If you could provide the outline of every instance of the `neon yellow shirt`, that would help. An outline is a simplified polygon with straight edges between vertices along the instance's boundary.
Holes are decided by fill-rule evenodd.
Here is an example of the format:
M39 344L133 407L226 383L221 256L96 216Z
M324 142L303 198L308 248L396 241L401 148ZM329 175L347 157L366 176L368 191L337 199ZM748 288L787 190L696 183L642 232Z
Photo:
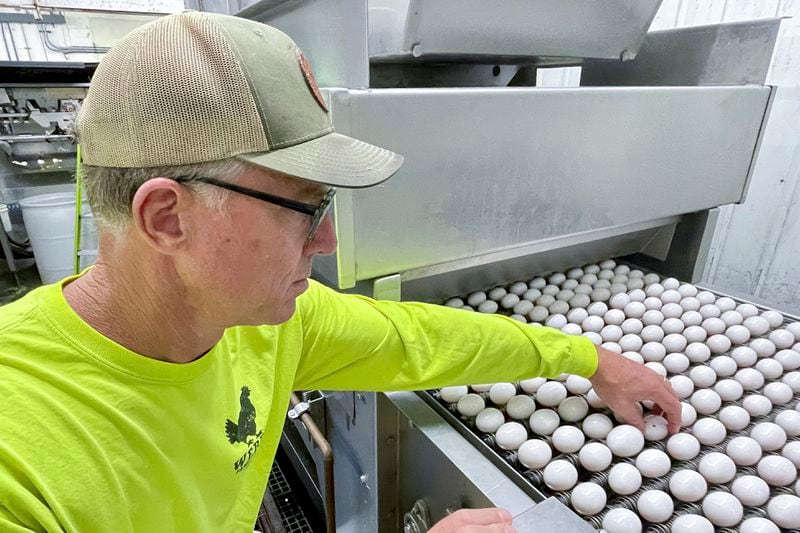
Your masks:
M232 327L209 353L189 364L174 364L143 357L102 336L81 320L64 301L61 283L40 288L18 301L0 308L0 531L159 532L175 531L252 532L293 389L389 390L422 389L474 382L510 381L535 376L554 376L564 372L588 376L596 370L596 350L585 337L570 337L549 328L534 328L497 315L489 316L427 304L387 302L338 293L315 282L298 300L296 314L280 326Z

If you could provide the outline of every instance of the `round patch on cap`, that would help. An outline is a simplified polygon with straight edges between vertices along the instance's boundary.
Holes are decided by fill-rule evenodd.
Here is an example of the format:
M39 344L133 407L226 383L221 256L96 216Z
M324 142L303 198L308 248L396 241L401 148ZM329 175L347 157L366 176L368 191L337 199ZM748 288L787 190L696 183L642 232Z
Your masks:
M328 109L324 99L315 80L314 75L309 62L303 53L298 48L298 56L299 64L305 80L314 97L319 105L328 113Z

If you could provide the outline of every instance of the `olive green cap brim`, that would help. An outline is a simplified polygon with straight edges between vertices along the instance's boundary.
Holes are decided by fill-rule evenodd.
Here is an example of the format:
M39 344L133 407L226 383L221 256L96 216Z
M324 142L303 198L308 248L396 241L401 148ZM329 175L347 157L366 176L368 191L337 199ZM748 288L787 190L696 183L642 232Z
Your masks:
M344 188L362 188L376 185L390 178L400 167L403 161L403 157L393 152L344 135L333 132L296 145L267 152L241 154L236 157L252 164L306 180Z

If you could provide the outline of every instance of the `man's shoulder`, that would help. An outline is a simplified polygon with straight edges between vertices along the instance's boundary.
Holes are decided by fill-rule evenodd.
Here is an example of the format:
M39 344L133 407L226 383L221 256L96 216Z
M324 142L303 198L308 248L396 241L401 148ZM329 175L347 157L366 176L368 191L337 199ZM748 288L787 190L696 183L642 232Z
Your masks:
M0 335L4 335L19 325L30 319L33 314L38 310L39 292L40 288L30 292L21 298L10 303L0 306Z

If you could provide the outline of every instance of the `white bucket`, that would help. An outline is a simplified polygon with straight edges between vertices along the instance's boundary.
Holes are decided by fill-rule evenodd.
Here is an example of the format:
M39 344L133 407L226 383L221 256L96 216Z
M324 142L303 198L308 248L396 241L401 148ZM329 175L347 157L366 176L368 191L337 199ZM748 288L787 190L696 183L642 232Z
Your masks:
M74 257L75 193L53 193L28 197L19 201L26 230L31 243L39 274L43 283L47 284L56 282L72 274L74 269ZM83 246L87 247L96 246L96 234L92 223L92 228L83 228L82 235ZM82 257L82 263L91 264L92 261L84 261L95 257Z

